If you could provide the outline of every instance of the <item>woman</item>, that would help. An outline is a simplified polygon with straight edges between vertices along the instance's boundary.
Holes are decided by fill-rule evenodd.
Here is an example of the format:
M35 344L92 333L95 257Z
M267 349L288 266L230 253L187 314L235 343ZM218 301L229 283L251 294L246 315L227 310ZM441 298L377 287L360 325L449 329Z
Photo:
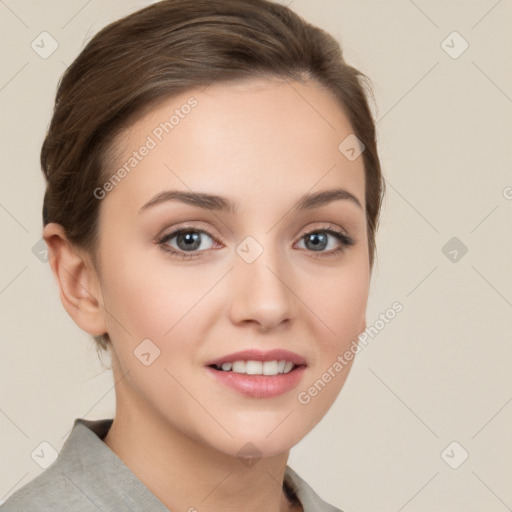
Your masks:
M289 451L322 419L340 392L352 364L358 335L366 329L365 315L383 187L373 122L365 93L365 76L344 62L339 45L330 35L304 21L288 8L263 0L163 0L105 27L89 43L64 74L57 93L54 113L40 156L47 184L43 208L43 234L63 305L78 326L93 336L98 349L110 352L116 392L115 418L95 421L78 418L55 463L12 495L0 509L6 512L22 510L151 510L340 511L322 500L308 484L287 465Z

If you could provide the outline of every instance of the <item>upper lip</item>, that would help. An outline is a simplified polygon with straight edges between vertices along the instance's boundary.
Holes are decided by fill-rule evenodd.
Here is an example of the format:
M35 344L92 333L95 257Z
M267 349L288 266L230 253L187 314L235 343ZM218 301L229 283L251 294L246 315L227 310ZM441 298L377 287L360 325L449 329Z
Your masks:
M242 360L252 360L266 362L264 361L283 360L290 361L297 365L307 365L306 359L299 354L283 349L275 349L268 351L263 351L256 349L250 349L233 353L211 360L206 363L206 366L217 365L221 365L222 363L231 362Z

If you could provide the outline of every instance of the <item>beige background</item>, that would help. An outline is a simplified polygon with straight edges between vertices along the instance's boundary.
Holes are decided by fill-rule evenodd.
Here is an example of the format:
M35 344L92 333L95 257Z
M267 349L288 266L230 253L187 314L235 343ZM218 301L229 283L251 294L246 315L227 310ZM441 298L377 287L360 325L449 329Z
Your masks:
M376 94L380 153L388 189L378 240L378 263L373 277L367 324L371 325L397 300L405 307L360 353L341 396L320 424L292 451L289 463L324 499L349 512L386 511L504 511L512 509L512 384L511 359L512 303L511 154L512 68L510 63L512 4L510 0L452 1L414 0L378 1L293 0L290 7L310 21L330 31L341 40L347 60L372 78ZM0 214L2 245L0 268L1 351L0 424L0 501L43 471L30 456L43 440L59 450L76 417L95 419L113 416L115 400L111 373L102 369L89 338L71 321L61 304L49 266L31 252L40 240L43 179L38 162L40 146L49 120L58 79L89 38L105 24L149 3L144 1L98 0L45 1L1 0L1 67L0 90L1 126L1 163ZM48 31L60 46L48 59L42 59L30 46L42 31ZM469 249L454 262L453 247L441 250L453 236ZM462 50L463 39L453 35L441 44L455 30L470 46L456 59L447 54ZM448 466L459 461L464 449L470 456L457 470ZM459 443L444 459L440 455L452 441Z

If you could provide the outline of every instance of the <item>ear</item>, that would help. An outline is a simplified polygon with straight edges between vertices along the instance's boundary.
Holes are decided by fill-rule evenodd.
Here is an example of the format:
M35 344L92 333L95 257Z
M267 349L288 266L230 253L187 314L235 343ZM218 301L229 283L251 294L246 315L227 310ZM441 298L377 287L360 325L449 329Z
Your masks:
M80 251L68 241L64 228L60 224L50 223L43 228L43 237L48 248L49 263L60 290L61 302L68 313L81 329L92 335L100 335L107 332L104 311L103 300L97 274L84 252Z

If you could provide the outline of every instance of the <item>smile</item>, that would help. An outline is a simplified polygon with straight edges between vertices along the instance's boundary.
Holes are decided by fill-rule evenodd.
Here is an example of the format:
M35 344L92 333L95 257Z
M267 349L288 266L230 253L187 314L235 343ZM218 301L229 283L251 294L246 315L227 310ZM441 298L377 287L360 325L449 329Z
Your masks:
M239 360L231 362L226 362L219 365L212 365L210 366L220 371L251 375L262 375L271 376L281 374L286 374L293 370L297 365L292 362L283 359L283 360L262 361L250 360Z

